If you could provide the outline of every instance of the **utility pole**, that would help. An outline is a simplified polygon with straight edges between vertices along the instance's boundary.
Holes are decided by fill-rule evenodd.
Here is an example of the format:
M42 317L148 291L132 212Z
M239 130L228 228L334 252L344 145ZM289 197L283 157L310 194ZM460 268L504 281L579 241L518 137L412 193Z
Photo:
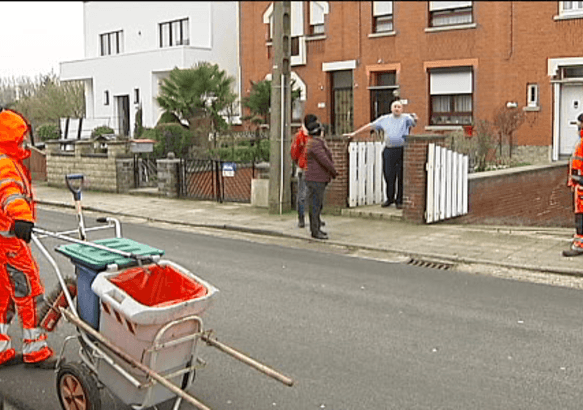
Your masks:
M275 1L273 15L273 37L272 41L273 53L271 103L270 144L270 154L269 213L276 213L280 214L291 209L291 159L290 155L291 141L291 102L290 79L291 39L291 1Z

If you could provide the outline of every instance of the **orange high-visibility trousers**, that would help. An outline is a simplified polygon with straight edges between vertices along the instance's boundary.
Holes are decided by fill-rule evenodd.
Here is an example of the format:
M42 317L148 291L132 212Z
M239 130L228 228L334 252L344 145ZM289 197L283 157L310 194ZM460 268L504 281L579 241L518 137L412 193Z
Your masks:
M44 287L40 279L38 266L32 255L30 248L26 242L16 238L7 238L0 240L0 364L14 357L15 353L8 335L8 328L10 324L12 314L10 313L11 303L15 304L23 329L23 361L29 363L39 362L48 358L53 355L53 351L48 347L44 331L38 326L37 305L37 298L44 293Z

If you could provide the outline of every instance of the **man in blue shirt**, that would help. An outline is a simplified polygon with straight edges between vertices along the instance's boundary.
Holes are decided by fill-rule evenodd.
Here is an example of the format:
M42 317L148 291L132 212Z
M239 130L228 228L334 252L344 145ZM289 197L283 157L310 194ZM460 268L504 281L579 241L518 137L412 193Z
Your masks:
M398 99L391 104L391 114L381 116L372 122L365 125L352 133L346 135L351 138L363 131L375 130L384 132L384 137L385 147L383 151L383 171L386 187L387 200L380 206L387 207L395 202L397 209L402 209L403 199L403 149L405 142L405 138L409 133L410 127L415 127L417 120L417 114L403 114L403 105ZM397 180L397 190L395 198L395 180Z

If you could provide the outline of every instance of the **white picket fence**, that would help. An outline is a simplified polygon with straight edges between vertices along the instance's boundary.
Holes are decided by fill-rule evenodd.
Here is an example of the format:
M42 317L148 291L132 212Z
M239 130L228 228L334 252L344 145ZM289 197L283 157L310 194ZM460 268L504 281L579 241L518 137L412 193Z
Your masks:
M426 165L427 179L426 223L432 223L441 220L463 215L468 213L468 156L450 150L433 144L429 144L427 161Z
M382 153L384 146L384 142L350 142L349 147L349 207L366 205L379 204L386 200L386 184L383 177L382 160Z

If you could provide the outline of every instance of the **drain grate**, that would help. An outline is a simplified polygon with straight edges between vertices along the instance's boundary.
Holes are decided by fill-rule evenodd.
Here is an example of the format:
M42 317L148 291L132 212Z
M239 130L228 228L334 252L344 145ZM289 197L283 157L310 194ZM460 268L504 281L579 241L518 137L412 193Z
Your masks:
M413 258L411 258L407 263L408 265L437 269L446 270L451 269L454 265L451 263L444 262L440 261L432 261Z

